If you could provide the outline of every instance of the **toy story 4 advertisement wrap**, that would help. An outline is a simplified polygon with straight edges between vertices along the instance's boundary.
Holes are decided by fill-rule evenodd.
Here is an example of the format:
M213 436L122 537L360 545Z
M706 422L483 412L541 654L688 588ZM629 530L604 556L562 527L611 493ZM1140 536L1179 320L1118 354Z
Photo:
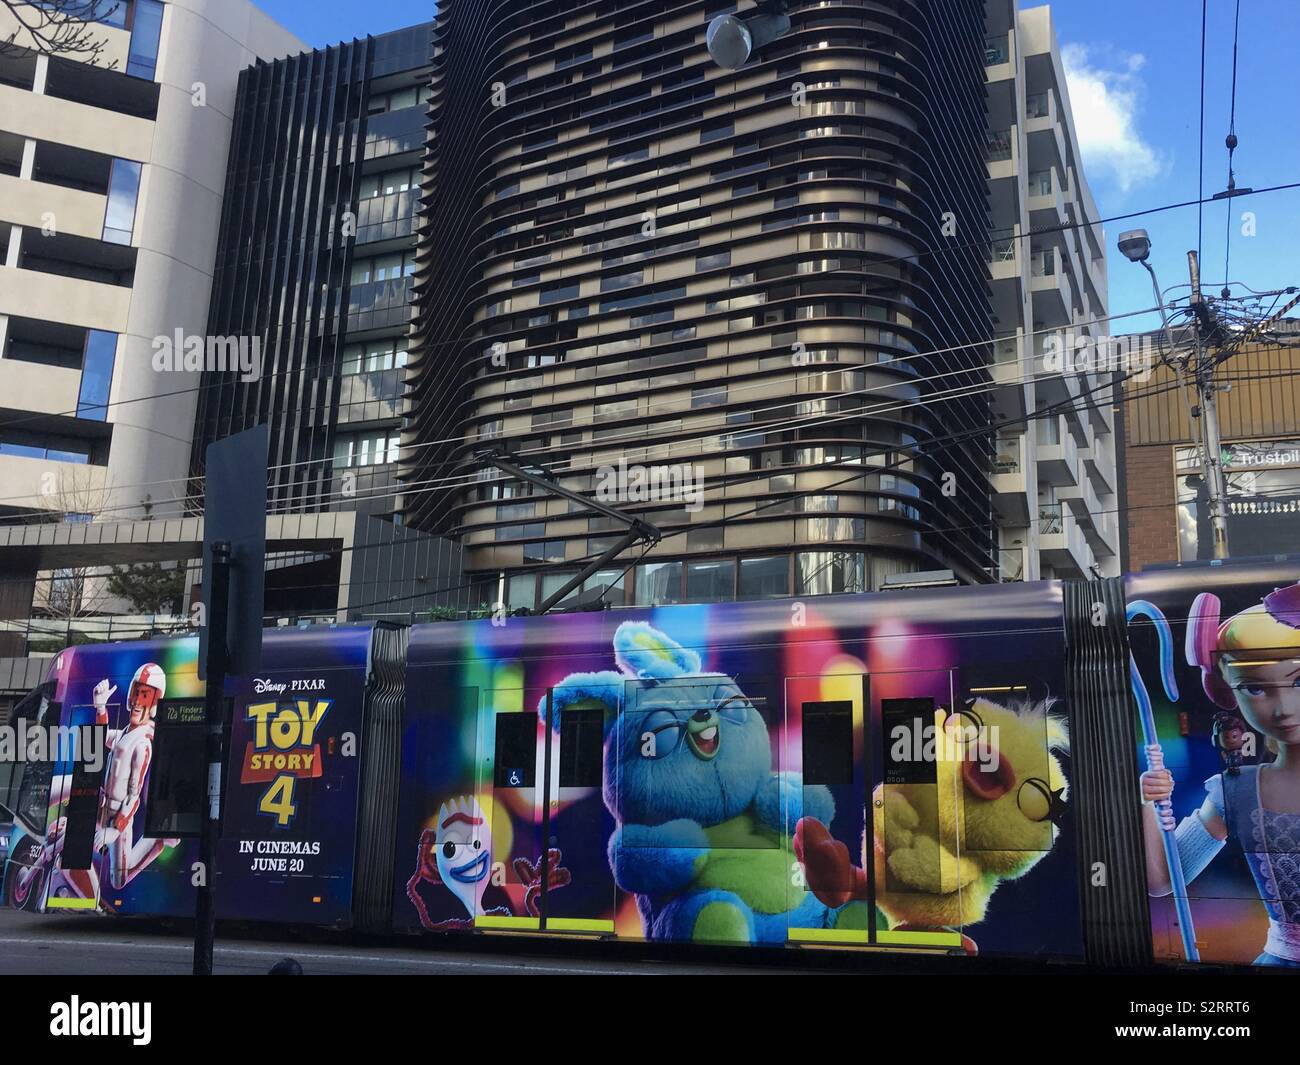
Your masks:
M62 751L51 775L45 835L30 864L10 863L6 887L8 903L20 908L83 909L180 917L193 911L197 837L206 809L202 683L196 673L197 639L182 639L150 643L86 646L63 652L54 663L64 727L99 726L104 757L93 761L85 730L78 745ZM358 756L344 754L345 742L359 744L366 640L320 642L321 668L275 670L275 643L269 639L264 676L232 682L234 716L227 768L219 869L219 911L246 919L301 920L306 913L325 922L347 919L350 903Z
M793 941L927 943L998 953L1081 954L1068 793L1068 735L1063 715L1059 586L1015 590L989 593L1005 607L1003 627L954 619L950 598L908 592L909 623L849 600L796 605L804 614L793 624L790 604L725 604L606 615L563 615L536 622L416 628L410 646L394 907L394 927L439 932L512 927L579 930L660 941L778 944ZM914 711L885 750L881 707ZM886 775L883 763L931 762L904 781ZM871 799L873 833L866 832L868 777L878 781ZM1022 664L990 667L1006 658L1010 639Z
M1300 595L1299 572L1272 567L1252 573L1236 568L1207 569L1199 593L1176 587L1179 574L1146 574L1129 578L1127 594L1134 692L1138 702L1145 859L1156 958L1300 968Z

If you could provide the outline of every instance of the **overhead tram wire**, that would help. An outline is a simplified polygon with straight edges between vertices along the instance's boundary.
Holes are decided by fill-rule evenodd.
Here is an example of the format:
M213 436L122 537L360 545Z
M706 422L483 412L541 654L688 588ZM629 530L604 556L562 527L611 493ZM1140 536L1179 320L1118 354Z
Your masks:
M763 424L763 432L775 432L809 425L828 424L885 414L935 402L942 403L965 397L993 393L1001 389L1025 384L1037 376L1032 373L1018 379L960 386L883 406L891 400L887 396L877 406L860 408L831 415L813 414ZM410 483L406 494L418 495L438 490L452 490L482 483L474 474L460 476L438 477ZM913 380L901 380L833 394L836 399L901 388L915 387L922 382L936 380L940 377L968 375L970 371L963 369ZM385 497L395 494L389 487L382 487L368 493L348 492L328 493L314 497L314 505L326 505L332 501L351 501ZM725 414L719 424L705 427L701 436L682 438L672 443L682 445L706 441L727 428ZM613 444L629 444L644 440L644 436L630 429L625 440L613 437L601 442L603 448ZM519 451L517 457L549 454L556 451L571 452L572 448L559 449L552 447ZM291 504L285 504L280 510L268 509L268 515L294 514L300 511ZM549 468L554 475L576 472L586 467L572 466ZM125 504L118 507L103 509L97 513L107 513L114 510L138 510L140 504ZM31 524L29 515L19 517L9 523L0 522L0 526ZM164 502L170 505L178 505L201 499L198 495ZM997 426L981 426L974 429L981 434L996 430ZM121 522L104 522L99 524L129 524L138 519L125 519ZM1115 318L1147 313L1143 310L1111 317ZM159 516L153 520L177 520ZM1040 330L1049 334L1058 330ZM972 346L988 346L982 343Z
M864 456L861 466L848 477L830 484L791 493L783 493L774 500L737 515L730 515L712 522L690 524L666 533L662 539L667 540L694 530L725 523L738 517L745 517L771 506L788 500L825 492L835 487L872 475L898 468L904 463L933 456L910 454L880 465L868 465ZM959 433L949 434L912 445L897 445L876 452L874 457L901 451L905 448L938 447L939 453L980 434L973 430L964 430ZM1083 401L1082 397L1064 400L1035 412L1009 420L1003 424L1029 423L1044 418L1053 417ZM705 491L770 476L770 469L715 478ZM443 588L423 590L390 602L426 598L469 587L478 582L472 581ZM386 543L309 551L304 549L303 553L335 555L392 547ZM283 587L281 591L338 588L337 581L319 584ZM848 465L842 460L829 460L806 468L802 473ZM1147 392L1133 396L1165 394L1177 387L1176 382L1153 387ZM946 532L968 531L988 527L982 523L936 530L939 534ZM597 552L581 558L565 561L565 566L578 565L599 557ZM1122 382L1101 382L1084 395L1113 386ZM537 572L546 567L536 566L528 572ZM13 580L0 579L0 585ZM1126 509L1120 506L1116 512Z
M1231 250L1233 202L1235 195L1234 154L1238 141L1235 131L1235 108L1237 83L1240 0L1236 0L1234 19L1230 99L1230 115L1229 130L1225 140L1228 156L1228 165L1225 210L1225 255L1224 278L1230 277L1230 256ZM1221 294L1226 299L1229 294L1226 280Z
M1200 197L1196 199L1174 202L1098 219L1082 218L1076 221L1035 228L1007 235L996 239L1022 240L1043 235L1096 226L1203 204L1212 200ZM988 239L928 248L906 255L871 259L872 265L886 265L913 260L922 255L936 255L988 246ZM96 405L96 409L105 409L181 395L188 395L227 383L221 380L179 390ZM51 417L73 417L78 412L70 410L51 414L34 414L25 418L12 418L0 422L0 430ZM1300 180L1249 190L1242 190L1240 196L1257 195L1300 188ZM486 336L437 342L437 346L459 348L484 342ZM287 369L264 375L263 379L301 372L301 369Z
M1200 77L1199 100L1198 145L1198 208L1197 231L1197 257L1199 261L1202 257L1203 214L1204 194L1204 140L1205 118L1205 82L1208 0L1202 0L1202 14L1200 34Z
M958 351L989 347L992 342L976 341L927 352L917 352L891 359L890 366ZM982 366L971 369L961 369L909 380L904 380L868 389L837 393L838 397L891 387L914 386L955 374L969 374L989 367ZM187 484L194 480L203 480L202 475L192 477L184 476L113 487L109 490L118 492L138 488L145 488L168 484ZM1082 328L1146 314L1157 309L1153 307L1124 313L1091 318L1078 325ZM300 466L312 466L332 462L330 458L300 460L268 467L268 472ZM465 435L408 445L406 451L445 443L468 444ZM571 452L573 448L546 447L517 452L518 457L542 455L555 451ZM203 497L199 492L173 499L158 501L159 506L201 501ZM1025 339L1064 332L1061 328L1051 327L1023 333ZM427 479L413 484L461 481L459 477ZM738 385L734 391L767 387L767 383L759 381L751 385ZM135 510L140 508L140 504L128 504L103 510ZM21 496L0 497L0 503L32 498L29 494ZM462 460L448 459L438 464L437 468L454 464ZM993 387L1008 387L1018 382L994 383ZM620 442L616 436L605 439L602 444ZM464 479L463 484L473 483L473 479ZM638 438L629 434L628 441ZM791 370L803 368L792 365ZM1022 385L1028 378L1019 381ZM857 366L848 369L861 369Z

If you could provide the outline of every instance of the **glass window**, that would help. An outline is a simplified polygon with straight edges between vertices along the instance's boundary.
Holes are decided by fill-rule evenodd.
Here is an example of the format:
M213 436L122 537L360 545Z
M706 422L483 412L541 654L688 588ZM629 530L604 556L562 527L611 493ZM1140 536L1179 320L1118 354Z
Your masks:
M152 763L149 774L145 832L146 837L192 837L200 834L206 810L206 796L200 782L204 779L206 756L205 711L202 699L182 702L164 701L157 711Z
M767 557L742 559L740 563L738 599L776 598L789 596L789 561L787 556Z
M542 574L541 583L541 598L543 602L556 593L576 575L573 571L567 571L559 573L548 572ZM557 552L550 560L555 561L563 560L564 552L564 541L549 541L539 545L534 545L544 549L549 548ZM568 593L556 606L570 605L577 599L581 585Z
M104 421L106 416L113 374L118 334L97 330L89 330L87 334L76 417Z
M796 557L796 569L798 577L798 595L842 594L863 592L867 590L866 557L860 552L815 551L811 552L800 552Z
M135 0L132 29L126 70L127 74L152 80L155 74L158 57L164 5L158 0Z
M137 162L115 158L112 162L102 237L103 241L126 245L130 245L132 239L142 165Z
M535 780L537 735L540 718L533 712L516 713L497 713L495 720L494 785L498 788L532 788Z
M679 603L683 601L681 594L682 562L664 562L636 566L635 593L637 605L645 606L663 604Z
M585 581L583 587L583 593L601 594L605 602L615 606L623 605L625 601L625 571L622 567L617 569L599 570Z
M533 609L536 605L536 578L534 574L517 574L508 578L507 585L506 607L511 610L522 608Z
M352 344L345 347L343 354L342 373L346 375L358 374L362 372L365 347L361 344Z
M735 567L734 559L719 560L688 563L686 574L686 601L694 603L722 602L734 599Z
M853 781L853 739L852 702L842 701L823 703L803 703L802 708L802 774L804 786L819 784L834 786L850 785Z
M560 730L559 787L599 788L602 784L604 711L599 707L562 710L560 714Z

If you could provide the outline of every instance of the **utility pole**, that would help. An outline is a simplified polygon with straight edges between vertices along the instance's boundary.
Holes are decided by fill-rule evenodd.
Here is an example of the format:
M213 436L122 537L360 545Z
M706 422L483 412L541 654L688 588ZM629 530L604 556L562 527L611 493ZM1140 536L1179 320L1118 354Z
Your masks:
M1214 559L1225 559L1229 557L1227 533L1226 483L1222 465L1221 439L1217 411L1217 388L1214 378L1216 359L1207 354L1207 343L1217 343L1219 325L1215 313L1204 300L1201 293L1199 264L1197 251L1188 251L1189 276L1191 284L1191 308L1196 318L1196 342L1195 378L1204 430L1202 462L1209 500Z

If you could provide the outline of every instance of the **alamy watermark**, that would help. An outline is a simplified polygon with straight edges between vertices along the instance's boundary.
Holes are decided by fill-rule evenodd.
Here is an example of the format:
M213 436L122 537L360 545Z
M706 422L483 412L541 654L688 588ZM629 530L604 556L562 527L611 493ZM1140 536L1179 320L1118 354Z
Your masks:
M1040 359L1043 370L1049 373L1084 373L1091 374L1122 373L1138 381L1147 381L1158 359L1157 346L1151 335L1113 336L1093 337L1085 333L1051 333L1043 339Z
M0 726L0 763L28 762L37 763L80 761L90 773L98 773L105 765L105 730L101 727L93 726L41 725L32 723L21 717L16 724Z
M179 326L171 336L157 335L152 342L153 351L152 366L156 372L203 372L216 373L239 372L241 381L248 383L261 376L262 356L259 337L186 335Z
M688 512L697 513L704 507L704 479L701 467L688 463L647 466L628 464L625 459L620 459L617 466L604 465L597 468L595 477L594 494L599 501L606 503L682 502Z

